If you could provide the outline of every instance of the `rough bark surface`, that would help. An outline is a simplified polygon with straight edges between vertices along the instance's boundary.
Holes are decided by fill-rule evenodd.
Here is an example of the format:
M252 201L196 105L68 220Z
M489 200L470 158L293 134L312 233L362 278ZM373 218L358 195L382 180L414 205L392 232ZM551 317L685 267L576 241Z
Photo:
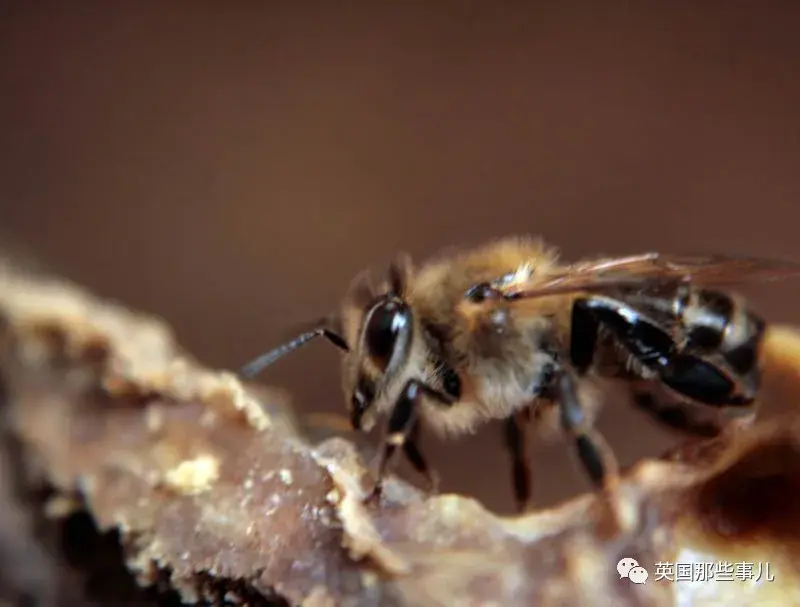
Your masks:
M645 460L626 470L614 495L587 494L547 510L516 517L498 517L466 495L427 496L398 478L389 478L382 502L366 504L361 499L371 484L358 447L345 437L310 442L279 391L243 384L230 372L208 369L179 348L164 322L97 298L68 281L25 273L7 263L0 268L0 332L4 427L0 496L7 507L0 530L3 600L18 601L35 596L44 604L78 604L93 571L102 570L105 590L99 593L110 604L135 597L143 604L191 602L203 599L255 605L436 605L705 605L800 604L800 549L800 423L793 414L800 390L800 336L789 328L772 328L765 349L766 381L761 403L776 414L760 416L754 424L732 423L726 434L712 441L692 442L661 459ZM69 555L61 526L60 559L42 538L48 519L96 528L107 535ZM658 578L656 563L728 563L738 568L732 579L673 581ZM651 575L644 585L621 579L615 566L622 557L634 557ZM770 581L743 578L741 563L769 566ZM125 564L145 593L138 591L118 562ZM106 556L92 561L86 554L95 548ZM17 571L5 564L24 560L28 565Z

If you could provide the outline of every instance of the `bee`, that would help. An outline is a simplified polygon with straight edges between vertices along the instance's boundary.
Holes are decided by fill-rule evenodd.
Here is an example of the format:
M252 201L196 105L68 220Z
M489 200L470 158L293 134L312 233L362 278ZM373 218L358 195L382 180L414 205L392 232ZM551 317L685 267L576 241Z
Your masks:
M572 445L582 466L597 489L615 484L619 466L605 439L592 425L599 378L619 378L629 387L635 402L660 423L692 434L708 436L719 432L722 425L699 419L694 410L752 412L761 380L760 353L766 323L737 296L721 289L751 280L774 279L800 273L800 266L776 260L723 256L689 257L651 253L562 263L556 250L537 238L509 237L469 250L445 251L416 269L407 255L398 255L377 285L365 270L353 280L338 310L291 341L251 361L240 373L250 378L282 356L318 337L324 337L343 351L341 379L351 425L356 430L371 430L379 415L387 418L383 447L379 454L373 495L379 494L388 466L399 448L415 469L427 478L429 489L436 492L438 478L419 448L419 434L423 427L445 437L469 433L488 420L504 421L505 443L511 458L511 481L518 511L529 508L532 482L526 447L529 422L549 412Z

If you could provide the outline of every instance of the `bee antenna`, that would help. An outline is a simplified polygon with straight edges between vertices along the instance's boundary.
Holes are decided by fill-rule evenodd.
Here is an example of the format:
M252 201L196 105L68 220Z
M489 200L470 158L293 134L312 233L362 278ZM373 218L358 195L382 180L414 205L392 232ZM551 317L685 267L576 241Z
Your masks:
M388 273L389 277L389 284L393 293L398 296L404 296L412 270L412 262L409 254L399 254L390 265Z
M337 333L325 326L317 326L312 329L302 333L294 338L290 341L267 352L259 356L242 367L238 374L244 378L251 378L259 373L279 359L293 351L303 346L317 337L325 337L332 343L339 348L345 351L349 351L349 347L343 338Z

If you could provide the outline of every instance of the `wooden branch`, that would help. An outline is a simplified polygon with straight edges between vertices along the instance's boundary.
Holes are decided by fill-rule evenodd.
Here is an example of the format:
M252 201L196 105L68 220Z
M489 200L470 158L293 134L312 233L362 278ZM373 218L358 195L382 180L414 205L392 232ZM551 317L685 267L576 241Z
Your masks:
M465 495L428 496L395 477L388 480L383 502L366 506L361 499L369 485L358 449L346 438L331 438L314 445L306 438L279 391L240 383L232 373L207 369L178 347L165 323L95 297L67 281L28 274L6 263L0 269L0 369L8 395L8 426L24 446L25 459L35 464L63 496L47 510L54 516L65 516L74 503L88 510L102 529L119 529L129 568L143 586L167 581L188 602L211 596L245 604L340 605L705 605L800 604L800 552L800 425L793 414L800 390L800 334L779 326L770 332L765 354L767 373L763 402L784 415L749 425L733 423L728 432L714 441L690 443L661 459L643 461L626 471L617 492L609 499L589 493L551 509L517 517L498 517ZM624 557L634 558L650 572L644 585L620 578L616 565ZM722 579L725 564L704 582L702 563L731 563L731 580ZM693 581L658 580L659 572L681 576L694 561ZM744 580L749 565L756 576L761 563L762 580ZM764 581L766 562L775 581Z

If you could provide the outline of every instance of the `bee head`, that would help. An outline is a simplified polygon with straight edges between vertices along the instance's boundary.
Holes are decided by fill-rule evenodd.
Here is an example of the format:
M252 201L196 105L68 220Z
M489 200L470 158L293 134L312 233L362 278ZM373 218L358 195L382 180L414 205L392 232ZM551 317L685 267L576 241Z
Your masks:
M351 329L352 342L358 345L346 358L343 376L345 394L349 401L351 423L355 429L362 429L362 420L374 404L377 396L402 367L409 354L413 332L413 315L411 307L404 298L408 269L406 257L390 266L388 283L377 293L370 285L366 274L359 275L351 293L348 308L343 315Z

